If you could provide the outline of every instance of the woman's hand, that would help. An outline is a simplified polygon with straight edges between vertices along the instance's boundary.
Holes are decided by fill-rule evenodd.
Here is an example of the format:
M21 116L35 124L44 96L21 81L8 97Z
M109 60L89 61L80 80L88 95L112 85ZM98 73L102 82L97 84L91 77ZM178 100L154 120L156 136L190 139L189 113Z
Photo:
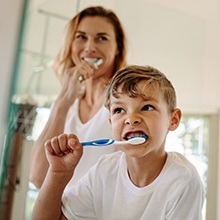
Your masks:
M48 162L49 162L51 171L58 173L60 173L73 172L75 168L79 162L81 157L83 153L83 148L81 144L80 144L76 135L72 134L62 134L60 135L55 137L45 143L46 155Z
M70 104L71 105L73 104L76 98L80 98L85 94L86 90L86 89L84 81L90 78L94 73L94 72L97 68L95 64L86 62L87 61L82 61L81 63L76 66L73 67L68 69L62 77L61 75L61 82L62 88L58 97L58 100L62 100Z

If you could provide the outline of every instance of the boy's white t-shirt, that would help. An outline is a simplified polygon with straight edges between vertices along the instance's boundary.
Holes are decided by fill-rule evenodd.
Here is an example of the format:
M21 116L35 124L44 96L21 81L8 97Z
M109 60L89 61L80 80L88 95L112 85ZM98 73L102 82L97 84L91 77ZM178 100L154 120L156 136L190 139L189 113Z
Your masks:
M86 123L82 123L79 116L79 98L74 103L70 108L67 115L64 129L64 133L69 133L67 134L73 133L77 135L80 141L91 141L91 140L111 138L111 127L109 121L109 112L103 105L95 115ZM111 153L116 151L116 146L109 146L107 147L85 147L84 150L83 156L80 161L74 173L74 177L68 185L76 184L81 177L96 163L102 154L106 154Z
M178 153L170 152L168 154L167 160L159 176L148 186L140 188L135 186L130 180L127 171L127 167L124 153L120 151L111 154L102 156L97 164L90 170L88 174L81 179L76 186L65 191L62 200L63 205L62 210L65 216L70 220L79 220L83 219L94 220L152 220L201 220L202 207L204 198L203 186L200 178L195 168L185 157Z

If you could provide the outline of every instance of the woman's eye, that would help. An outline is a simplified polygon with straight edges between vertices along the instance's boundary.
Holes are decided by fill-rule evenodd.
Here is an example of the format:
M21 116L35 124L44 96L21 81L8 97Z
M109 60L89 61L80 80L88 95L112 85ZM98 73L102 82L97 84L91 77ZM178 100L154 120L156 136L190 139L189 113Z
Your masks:
M113 114L119 114L124 110L121 108L116 108L113 110Z
M154 109L155 108L151 105L146 105L141 109L144 111L150 111Z
M77 39L86 39L86 36L82 34L78 34L74 37Z
M106 41L107 39L107 37L105 36L99 36L96 40L99 42Z

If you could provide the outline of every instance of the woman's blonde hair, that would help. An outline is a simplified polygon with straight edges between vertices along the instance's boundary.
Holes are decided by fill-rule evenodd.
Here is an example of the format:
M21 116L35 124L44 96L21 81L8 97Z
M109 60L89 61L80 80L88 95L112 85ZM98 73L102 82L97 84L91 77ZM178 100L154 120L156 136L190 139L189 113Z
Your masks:
M57 76L63 75L66 70L67 69L74 66L75 65L72 60L71 54L71 50L72 44L76 30L81 20L86 17L92 17L97 16L105 18L113 25L115 33L118 52L118 53L115 58L115 65L113 69L112 75L117 71L126 65L126 39L124 31L121 23L116 15L112 10L106 9L100 6L96 6L94 7L90 7L86 8L73 17L68 23L65 38L62 46L54 62L54 70Z
M174 88L172 84L162 72L155 68L150 66L146 66L130 65L118 71L113 77L110 81L106 88L105 99L105 103L106 108L110 109L111 96L118 98L117 97L119 87L122 92L130 97L135 98L141 96L146 96L139 90L138 85L140 82L145 84L146 86L149 85L153 86L161 91L163 95L164 100L168 107L168 109L171 113L176 107L176 93Z

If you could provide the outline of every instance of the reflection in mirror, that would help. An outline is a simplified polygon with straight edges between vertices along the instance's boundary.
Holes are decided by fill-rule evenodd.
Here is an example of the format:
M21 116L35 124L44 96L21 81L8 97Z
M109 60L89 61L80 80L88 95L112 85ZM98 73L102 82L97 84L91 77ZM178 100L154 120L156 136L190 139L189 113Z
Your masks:
M13 188L6 199L10 198L9 214L14 219L29 219L33 204L37 195L37 191L33 185L28 183L28 178L30 153L33 141L37 139L45 124L50 112L50 107L59 90L59 83L52 71L53 59L57 52L62 41L64 31L68 20L79 10L87 6L100 4L113 9L120 17L127 33L129 45L128 58L129 63L146 64L155 66L167 73L177 89L178 101L183 111L190 114L184 115L183 122L175 139L181 152L188 154L200 171L207 189L207 207L203 208L207 219L217 219L217 185L218 125L212 134L208 130L214 127L218 121L217 115L215 120L207 119L203 114L211 116L216 115L216 107L219 93L216 73L220 71L218 60L220 48L219 41L212 41L219 36L216 26L220 20L217 9L220 5L214 1L206 7L199 2L200 6L185 2L178 3L171 1L140 1L138 5L134 1L120 0L109 1L91 0L78 1L66 0L65 2L56 0L42 0L40 1L32 1L25 15L25 30L19 47L16 70L17 75L14 80L14 85L10 116L9 131L5 151L4 163L1 169L7 178L1 178L1 185L4 185L4 191L11 184ZM187 149L183 148L182 142L186 143ZM11 167L15 168L10 172Z

